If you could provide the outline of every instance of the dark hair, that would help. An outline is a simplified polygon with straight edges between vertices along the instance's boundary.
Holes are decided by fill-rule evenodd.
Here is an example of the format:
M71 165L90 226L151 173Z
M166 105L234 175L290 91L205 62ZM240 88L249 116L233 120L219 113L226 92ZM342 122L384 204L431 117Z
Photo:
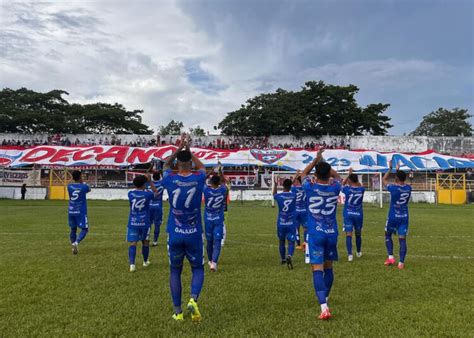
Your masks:
M404 182L406 179L406 173L404 172L405 171L397 170L396 175L397 179L402 182Z
M301 176L297 176L296 180L300 183L302 183L302 181Z
M319 162L316 167L316 175L318 179L324 180L328 180L330 177L331 167L329 163L325 162Z
M177 158L177 160L180 162L188 162L192 159L192 155L190 151L186 150L182 150L178 153Z
M154 172L152 176L153 180L155 180L155 181L160 179L161 177L161 176L160 172L156 171L157 172Z
M290 179L285 179L283 182L283 187L286 189L290 189L292 185L292 180Z
M79 181L81 178L81 172L77 170L74 170L72 173L72 177L74 181Z
M142 175L138 175L133 179L133 183L136 188L140 188L144 186L147 182L148 180L146 176Z
M216 175L212 175L214 176L211 176L210 181L213 185L219 185L221 181L221 180L220 176Z
M358 177L358 175L356 174L350 174L348 177L349 180L354 183L358 183L359 182Z

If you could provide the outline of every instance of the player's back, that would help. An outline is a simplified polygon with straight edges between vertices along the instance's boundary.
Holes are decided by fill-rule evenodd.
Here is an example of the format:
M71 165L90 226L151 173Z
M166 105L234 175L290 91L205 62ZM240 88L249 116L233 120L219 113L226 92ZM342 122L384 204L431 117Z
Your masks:
M153 209L162 208L162 203L164 187L161 180L159 180L153 182L157 191L154 194L152 199L150 202L150 209Z
M149 227L150 225L148 214L150 202L153 197L153 193L149 191L141 190L133 190L128 192L128 195L130 210L128 226L133 228L138 227L142 228L145 227Z
M87 204L86 195L90 190L89 185L82 183L70 183L67 188L69 197L69 204L68 213L71 215L83 215L87 214Z
M225 185L221 185L215 189L210 186L205 186L204 189L205 211L206 215L220 215L224 213L225 202L227 191Z
M411 196L412 188L410 185L406 184L402 185L396 184L387 184L387 189L390 193L391 197L390 204L389 218L408 218L408 204Z
M292 192L283 192L275 195L274 198L277 202L279 210L278 221L278 226L286 227L287 226L292 226L294 225L296 209L296 195Z
M328 234L338 234L336 215L338 197L341 190L341 186L339 182L334 182L330 184L311 183L308 179L304 185L307 200L308 222L308 233L315 234L322 232Z
M345 196L345 200L343 214L345 217L350 216L363 216L363 199L365 188L361 186L355 186L357 187L349 186L343 186L342 191Z
M186 235L197 233L202 233L201 206L202 196L205 180L205 172L201 171L193 172L186 176L172 173L169 169L164 175L163 184L168 193L170 206L167 231L170 233L176 233Z
M295 194L296 198L296 212L300 213L301 212L306 212L306 195L303 186L292 186L291 191Z

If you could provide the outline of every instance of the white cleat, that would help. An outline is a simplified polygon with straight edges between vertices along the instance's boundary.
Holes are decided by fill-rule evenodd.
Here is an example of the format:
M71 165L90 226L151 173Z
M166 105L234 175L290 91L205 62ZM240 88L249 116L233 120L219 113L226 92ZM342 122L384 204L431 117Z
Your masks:
M215 262L211 262L210 267L210 271L212 272L216 272L217 270L217 264Z
M149 260L145 262L143 262L143 267L148 267L151 263Z
M131 264L130 267L130 272L135 272L136 270L136 266L133 264Z
M359 259L362 255L362 252L357 252L356 255Z
M77 255L78 253L78 243L76 242L74 243L72 243L72 251L73 255Z
M351 262L353 261L353 255L348 255L348 261Z
M156 247L158 244L158 242L153 242L152 245L154 247Z

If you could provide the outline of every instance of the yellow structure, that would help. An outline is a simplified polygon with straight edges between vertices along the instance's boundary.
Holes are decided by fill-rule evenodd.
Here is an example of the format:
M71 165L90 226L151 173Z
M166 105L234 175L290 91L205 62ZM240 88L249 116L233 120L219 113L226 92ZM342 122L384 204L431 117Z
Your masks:
M57 170L53 169L50 169L50 174L49 179L50 177L49 192L48 197L52 200L68 200L67 185L71 180L71 176L67 169L62 170L62 169Z
M443 204L466 204L466 181L465 174L458 174L451 173L447 174L436 174L436 183L437 199L438 203Z

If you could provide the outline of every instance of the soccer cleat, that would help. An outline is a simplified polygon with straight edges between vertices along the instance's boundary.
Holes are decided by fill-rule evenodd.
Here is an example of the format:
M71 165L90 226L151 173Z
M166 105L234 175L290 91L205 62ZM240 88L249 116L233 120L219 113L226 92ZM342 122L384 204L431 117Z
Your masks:
M211 262L210 267L210 271L212 272L216 272L217 270L217 264L215 262Z
M319 316L319 319L322 320L327 320L331 318L332 316L328 308L324 310L323 310Z
M184 321L184 316L182 312L177 314L175 314L177 313L173 314L172 318L176 321L178 322L183 321Z
M353 261L353 255L348 255L348 261L351 262Z
M157 240L156 242L155 240L152 244L153 247L156 247L158 244Z
M287 256L286 261L286 262L288 269L292 270L293 268L292 258L291 256Z
M385 266L390 266L395 264L396 263L395 258L387 258L384 263Z
M197 322L201 321L201 316L200 312L198 308L197 302L192 298L191 298L188 303L187 306L188 311L191 313L191 318L193 322Z
M357 252L356 255L359 259L362 255L362 252Z
M148 260L145 262L143 262L143 267L147 267L152 263Z
M285 259L283 260L281 260L281 264L283 265L287 263L287 260Z
M77 255L78 253L78 244L76 243L72 243L72 251L73 255Z
M136 270L136 266L133 264L131 264L130 267L130 272L135 272Z
M404 265L405 267L404 263L400 262L398 264L398 269L400 270L404 269Z

